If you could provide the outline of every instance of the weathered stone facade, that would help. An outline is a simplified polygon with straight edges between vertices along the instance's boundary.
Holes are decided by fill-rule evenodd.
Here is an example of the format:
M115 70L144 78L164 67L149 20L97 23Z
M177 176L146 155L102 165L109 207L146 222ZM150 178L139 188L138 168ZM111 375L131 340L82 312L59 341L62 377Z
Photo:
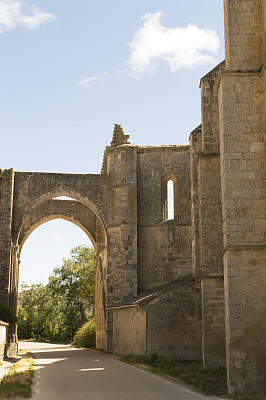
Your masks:
M266 239L265 186L266 54L266 0L224 0L226 59L201 79L200 85L202 96L202 124L190 134L190 146L159 146L143 147L130 144L121 127L116 124L111 145L106 148L101 175L83 175L16 172L12 170L1 171L0 188L0 292L2 300L16 308L20 251L27 237L38 225L55 218L63 218L76 224L87 233L96 249L96 303L97 347L120 354L130 353L150 355L156 353L179 359L201 359L206 367L227 366L229 393L246 393L266 390L266 343L265 339L266 319ZM168 182L173 184L173 204L168 203ZM9 331L10 352L12 346L16 331ZM70 196L73 201L57 200L57 196ZM172 216L167 215L172 206Z
M266 284L265 276L266 258L265 233L266 229L265 196L266 192L265 175L265 141L266 137L265 120L266 105L265 96L266 4L265 0L249 1L226 0L225 6L226 57L225 70L221 77L218 90L221 167L222 206L223 218L224 260L226 334L226 346L229 392L266 391L266 343L264 337L266 318L266 304L265 300Z

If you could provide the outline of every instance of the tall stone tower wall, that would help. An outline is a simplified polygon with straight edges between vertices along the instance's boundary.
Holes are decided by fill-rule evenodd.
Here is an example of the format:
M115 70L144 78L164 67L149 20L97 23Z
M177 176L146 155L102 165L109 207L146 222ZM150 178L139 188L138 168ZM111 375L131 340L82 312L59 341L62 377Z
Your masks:
M265 16L265 7L264 0L224 0L225 34L226 70L234 72L239 71L244 72L251 71L249 72L259 71L265 63L265 50L264 46L265 42L264 22Z
M247 1L225 0L226 69L221 75L219 90L219 105L221 161L222 202L223 218L224 254L226 333L226 346L229 392L264 391L266 388L266 366L265 359L266 345L263 339L266 327L265 314L266 310L265 299L266 288L265 269L266 262L265 241L265 194L265 74L265 20L265 0Z
M224 297L223 264L222 258L223 250L222 223L221 183L220 160L219 115L218 97L217 90L219 82L220 76L224 69L224 61L201 79L200 88L201 86L202 120L201 147L198 151L198 186L199 208L199 223L201 266L202 315L203 321L203 332L202 336L203 354L203 364L207 367L214 367L220 365L225 365L225 344L224 321Z

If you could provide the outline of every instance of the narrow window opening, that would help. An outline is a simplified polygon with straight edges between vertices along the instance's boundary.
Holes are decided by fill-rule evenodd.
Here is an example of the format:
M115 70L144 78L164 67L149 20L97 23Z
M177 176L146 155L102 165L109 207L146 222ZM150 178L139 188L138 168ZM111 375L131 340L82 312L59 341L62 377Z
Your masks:
M162 178L162 221L173 220L177 220L178 217L177 212L177 180L178 182L176 175L172 173L166 173Z
M76 199L66 196L56 196L58 197L54 197L53 200L63 200L72 201L76 201Z
M174 184L173 180L168 180L167 185L167 219L169 220L174 219Z

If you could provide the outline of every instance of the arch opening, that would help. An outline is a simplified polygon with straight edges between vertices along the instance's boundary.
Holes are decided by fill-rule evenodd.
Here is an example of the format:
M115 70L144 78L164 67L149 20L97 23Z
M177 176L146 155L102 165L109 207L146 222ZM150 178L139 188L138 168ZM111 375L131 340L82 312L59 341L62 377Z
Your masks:
M93 246L95 250L96 268L95 273L95 305L96 339L97 347L101 348L105 348L106 323L105 290L105 281L107 270L107 249L106 251L107 239L106 230L102 221L94 211L83 203L75 199L71 198L67 201L61 198L55 199L51 196L48 200L40 202L31 208L24 217L13 236L14 250L12 257L12 269L14 273L12 280L12 287L10 297L13 308L17 309L17 300L19 278L18 274L20 258L22 262L20 266L21 274L24 269L23 265L25 254L25 242L31 243L36 231L45 229L49 224L59 222L67 224L69 226L76 227L78 231L83 232L83 242L84 244L84 236L88 246ZM50 254L50 250L44 249L45 239L42 239L36 263L33 267L36 270L41 270L39 261L46 253ZM61 234L56 234L50 233L50 237L55 241L55 248L59 247L67 232L64 228ZM46 273L46 281L51 274L54 268L62 266L62 256L58 255L57 262L50 262L50 271ZM69 258L69 251L77 246L72 243L67 246L64 257ZM40 280L33 278L28 283L37 282ZM28 280L20 277L20 282L23 280ZM16 336L16 327L14 333ZM79 245L82 243L75 243Z
M93 246L87 234L73 223L60 219L44 221L27 237L21 253L20 274L20 280L26 281L21 290L18 317L18 334L20 339L39 338L72 341L75 333L83 324L94 316L94 294L96 265L95 260L95 251L90 250ZM21 278L26 275L26 279Z
M52 274L54 268L61 266L63 258L68 258L70 254L71 249L80 245L84 246L95 247L95 243L91 239L90 235L86 231L76 224L65 219L57 217L55 217L47 221L44 221L40 224L32 229L23 242L20 248L20 274L19 279L20 285L23 281L28 284L39 283L46 284L48 281L48 276Z
M37 229L43 225L44 225L52 221L57 221L57 220L69 222L72 225L76 226L81 229L88 238L95 249L96 247L95 238L91 232L82 225L80 221L75 219L75 218L64 215L52 214L49 215L38 220L34 221L32 225L25 228L22 227L18 241L18 242L20 249L20 253L23 248L25 243L31 234Z

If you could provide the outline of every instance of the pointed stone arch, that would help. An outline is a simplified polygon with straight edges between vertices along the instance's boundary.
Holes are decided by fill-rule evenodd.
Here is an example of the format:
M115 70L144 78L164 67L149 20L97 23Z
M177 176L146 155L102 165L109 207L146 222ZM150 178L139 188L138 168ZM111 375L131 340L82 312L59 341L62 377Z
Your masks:
M105 284L107 273L107 241L106 218L106 188L105 177L101 175L84 175L24 172L15 172L9 170L4 172L1 184L1 201L5 201L6 211L1 210L6 219L2 225L5 229L3 236L7 240L2 242L4 250L1 254L1 271L4 278L1 282L0 289L2 299L15 309L17 308L20 254L24 243L30 234L39 226L48 221L60 218L73 223L82 229L88 236L94 245L96 253L96 289L95 312L97 331L97 346L107 350L106 335L106 305ZM9 355L16 352L16 327L9 329ZM70 200L54 199L59 196L66 196L71 198Z

